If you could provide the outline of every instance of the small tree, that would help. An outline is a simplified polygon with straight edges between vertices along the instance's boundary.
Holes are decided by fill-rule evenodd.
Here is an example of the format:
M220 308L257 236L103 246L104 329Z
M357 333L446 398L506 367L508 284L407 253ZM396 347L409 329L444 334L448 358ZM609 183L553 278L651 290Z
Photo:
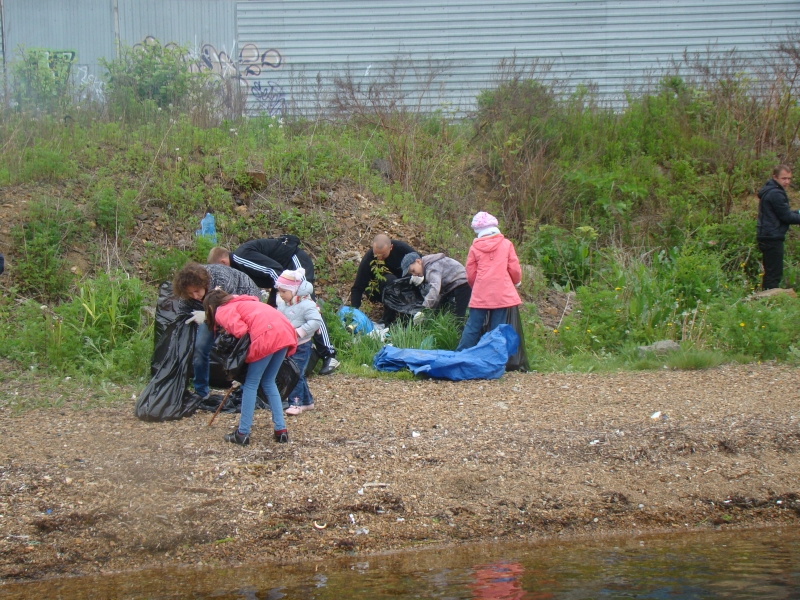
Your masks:
M32 108L51 111L64 107L70 100L71 83L70 78L72 65L75 59L75 51L51 51L40 48L27 49L21 46L15 52L15 60L11 63L12 95L19 108Z
M122 47L119 58L109 61L101 58L101 63L107 71L105 78L106 88L106 97L110 111L116 111L128 117L138 116L149 102L159 108L175 107L186 108L191 107L191 99L199 93L207 82L208 77L206 73L192 72L192 63L185 58L189 49L171 44L162 46L157 40L149 40L134 47Z

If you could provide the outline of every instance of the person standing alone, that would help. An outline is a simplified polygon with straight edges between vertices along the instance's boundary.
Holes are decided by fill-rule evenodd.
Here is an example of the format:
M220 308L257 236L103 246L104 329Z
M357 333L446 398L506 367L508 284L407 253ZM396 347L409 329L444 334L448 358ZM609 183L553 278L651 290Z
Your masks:
M772 178L758 191L759 201L757 223L757 243L763 257L763 265L764 271L761 289L766 290L780 287L783 271L784 243L785 235L791 224L800 224L800 212L791 210L789 204L786 191L792 179L792 172L790 166L780 165L774 169Z

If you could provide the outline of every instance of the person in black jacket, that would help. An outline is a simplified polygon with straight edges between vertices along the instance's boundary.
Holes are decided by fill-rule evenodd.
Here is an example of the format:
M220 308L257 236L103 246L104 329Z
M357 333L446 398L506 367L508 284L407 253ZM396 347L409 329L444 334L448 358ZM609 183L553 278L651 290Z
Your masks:
M0 273L1 275L4 271L4 258L2 254L0 254Z
M757 223L757 243L763 257L764 274L761 288L765 290L779 287L782 278L785 235L791 224L800 224L800 212L790 210L786 189L791 182L792 176L791 168L785 165L779 165L773 172L773 176L758 192L759 201Z
M390 239L386 234L380 234L374 237L371 247L361 260L351 292L350 305L354 308L359 308L365 292L371 301L382 302L382 294L385 287L403 275L402 260L408 254L416 252L411 246L404 242ZM384 325L389 326L397 316L395 311L384 306L383 319Z
M265 238L251 240L240 245L233 252L221 247L215 247L209 252L208 264L222 264L230 266L246 274L261 288L272 290L267 303L276 307L276 293L275 283L281 273L285 270L305 269L305 279L314 284L314 268L312 259L300 246L300 239L293 235L284 235L277 238ZM327 328L324 323L313 337L314 347L322 360L321 375L331 374L339 365L339 361L335 357L335 350L330 339Z

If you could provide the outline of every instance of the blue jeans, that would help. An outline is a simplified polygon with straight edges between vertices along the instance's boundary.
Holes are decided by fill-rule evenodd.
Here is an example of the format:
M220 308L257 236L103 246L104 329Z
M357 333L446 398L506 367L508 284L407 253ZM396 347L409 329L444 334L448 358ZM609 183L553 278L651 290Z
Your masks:
M259 385L266 395L272 415L274 431L285 430L285 425L280 394L275 381L278 372L288 350L284 348L257 361L248 364L247 374L243 385L241 413L238 429L241 434L245 435L249 434L252 424L258 389Z
M289 395L289 401L290 405L300 405L307 406L313 404L313 398L307 384L305 373L311 354L312 348L312 341L298 345L296 353L291 358L298 368L300 372L300 376L296 385Z
M486 320L487 314L489 315L489 325L487 331L491 331L500 325L506 323L507 313L507 308L490 309L470 308L467 321L460 341L456 349L458 351L474 347L479 342L481 335L481 330Z
M194 378L193 382L195 393L203 397L209 395L209 375L210 355L214 342L215 338L214 334L205 323L198 325L197 329L193 359L193 364Z

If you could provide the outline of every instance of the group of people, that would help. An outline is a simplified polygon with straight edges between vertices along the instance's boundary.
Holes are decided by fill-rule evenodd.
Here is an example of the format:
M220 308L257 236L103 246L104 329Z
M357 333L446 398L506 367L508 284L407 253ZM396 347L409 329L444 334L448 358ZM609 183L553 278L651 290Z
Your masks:
M241 418L237 430L225 436L225 441L247 446L259 387L263 390L272 412L275 440L280 443L288 442L282 403L275 379L285 357L291 356L300 374L296 386L290 393L287 414L294 415L314 408L314 401L304 376L314 343L323 362L320 374L329 374L339 365L316 299L313 284L313 264L309 256L299 247L298 237L287 235L278 238L252 240L231 251L217 246L210 251L206 264L188 263L176 273L172 283L173 294L187 302L192 314L187 323L197 323L193 361L194 393L201 400L209 397L210 354L220 327L238 339L248 334L250 338L246 359L248 368L242 388Z
M241 416L237 429L224 437L226 441L242 445L248 445L258 388L264 389L272 414L275 440L282 444L289 440L275 378L285 357L293 357L301 376L290 396L287 414L296 415L314 408L314 401L305 378L305 370L314 344L323 361L322 375L330 373L339 365L315 297L313 263L295 236L287 235L276 238L251 240L232 251L219 247L210 250L207 265L187 264L175 275L172 292L195 306L189 321L197 323L194 363L194 394L208 397L209 356L219 326L238 338L249 333L248 368L243 388ZM457 351L476 346L483 331L490 331L506 321L509 308L520 305L521 268L513 243L501 234L496 217L479 211L470 222L476 236L471 245L465 266L442 253L422 255L408 244L383 234L377 235L361 261L350 294L350 307L359 308L365 295L374 302L382 302L385 289L399 279L407 277L413 285L428 284L421 311L413 316L415 323L425 318L424 311L449 310L462 319L467 316ZM791 168L781 164L759 194L757 238L764 265L763 289L778 288L782 276L784 236L791 224L800 224L800 211L791 211L785 191L791 181ZM397 312L384 305L382 321L387 326L397 319Z
M286 357L291 357L300 372L298 383L290 393L286 414L295 415L314 408L314 400L304 375L314 345L323 360L322 375L331 372L339 365L315 296L313 284L313 264L295 236L287 235L278 238L251 240L231 251L217 246L211 250L206 264L188 263L175 275L172 285L174 294L187 302L192 314L186 322L197 324L194 357L194 394L204 399L209 396L209 364L211 350L220 327L238 339L248 334L250 338L246 359L248 367L242 389L241 416L236 430L224 436L225 441L241 445L248 445L258 389L263 389L272 413L274 439L280 444L289 440L281 397L275 381L279 368ZM501 234L496 217L480 211L471 222L477 236L470 249L466 266L441 253L422 256L407 244L382 234L376 236L360 264L350 295L351 307L359 308L365 294L374 301L380 302L385 287L400 278L408 277L414 285L430 284L422 305L425 310L450 310L463 320L469 310L458 351L476 345L486 324L490 330L505 322L507 309L522 303L516 289L521 283L521 269L513 244ZM383 321L387 326L397 318L396 312L384 306ZM421 310L414 318L418 322L423 316Z

